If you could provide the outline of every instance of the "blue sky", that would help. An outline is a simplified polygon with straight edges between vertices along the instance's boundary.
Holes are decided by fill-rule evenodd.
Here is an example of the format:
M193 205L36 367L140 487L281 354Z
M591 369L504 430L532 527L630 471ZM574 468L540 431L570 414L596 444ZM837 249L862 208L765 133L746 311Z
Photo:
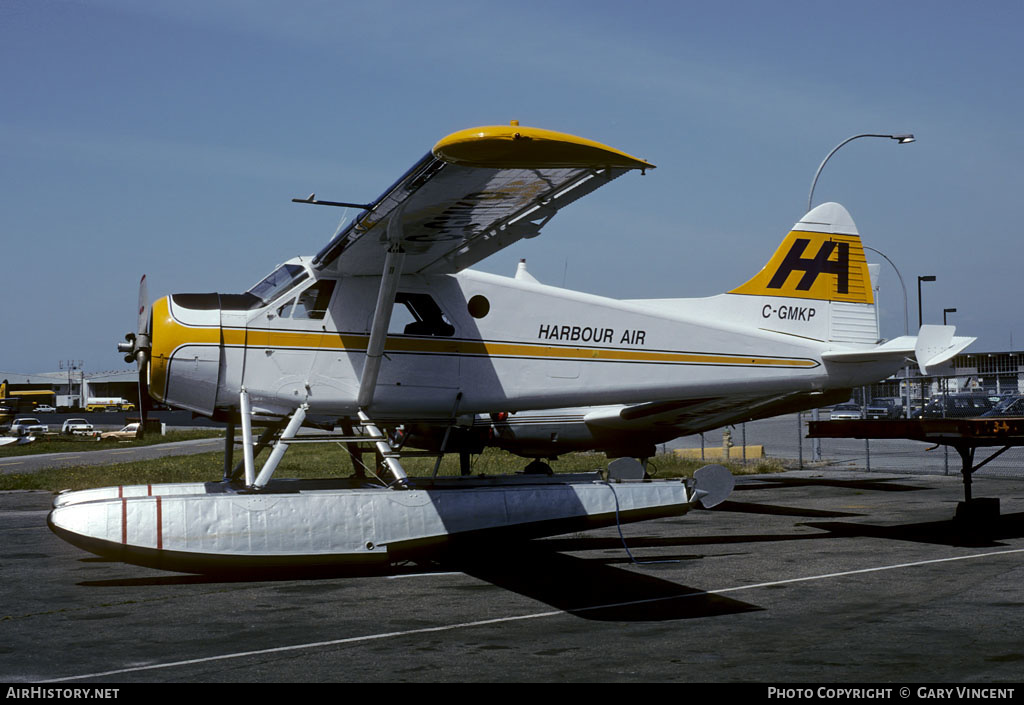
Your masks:
M924 289L925 322L941 322L942 308L955 307L959 334L979 336L974 351L1020 348L1024 338L1020 286L1024 255L1017 212L1023 185L1022 2L898 2L450 2L6 0L0 5L0 230L4 291L0 313L0 370L30 373L56 369L60 360L81 359L88 371L126 368L114 346L133 325L138 278L147 273L152 298L170 292L244 291L285 258L317 252L333 233L342 212L290 203L314 190L320 198L361 202L373 199L444 135L470 126L519 122L601 141L657 164L646 176L628 175L558 215L540 236L486 260L479 269L510 275L522 256L540 281L620 298L707 296L733 288L758 270L805 209L814 171L830 149L852 134L913 132L918 142L901 146L887 139L856 139L833 156L818 182L814 202L838 201L849 209L867 245L882 251L898 266L908 287L911 328L917 328L916 276L937 275ZM883 335L903 334L903 301L896 275L886 263L882 276Z

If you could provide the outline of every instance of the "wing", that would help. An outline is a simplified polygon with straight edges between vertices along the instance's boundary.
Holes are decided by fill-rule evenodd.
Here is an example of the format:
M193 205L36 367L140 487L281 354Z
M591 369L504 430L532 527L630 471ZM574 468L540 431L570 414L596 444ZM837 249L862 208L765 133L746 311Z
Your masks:
M314 257L313 267L342 274L380 276L388 247L397 244L405 254L404 273L438 274L458 272L524 237L534 237L558 210L630 170L655 168L649 163L604 145L567 134L514 125L482 127L456 132L437 143L433 149Z
M587 414L583 419L587 424L623 430L671 427L677 436L693 434L747 421L751 421L843 402L850 398L851 390L842 389L821 393L800 392L768 396L722 397L682 400L675 402L653 402L620 407L607 407Z

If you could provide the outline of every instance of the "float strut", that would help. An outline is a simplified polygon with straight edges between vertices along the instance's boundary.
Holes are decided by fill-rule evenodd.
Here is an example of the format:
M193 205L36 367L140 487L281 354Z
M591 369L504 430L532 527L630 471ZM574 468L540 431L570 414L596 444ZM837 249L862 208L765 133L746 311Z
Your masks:
M232 475L235 425L232 421L228 421L226 425L225 432L223 479L225 482L230 481Z
M243 387L240 393L240 411L243 440L244 481L246 486L251 486L255 481L255 475L252 436L251 413L249 401L249 396L247 390Z
M360 410L358 415L365 432L374 444L385 465L401 486L407 480L407 476L399 461L399 454L392 449L386 437L364 411Z
M268 483L289 446L288 441L294 438L301 427L306 415L308 404L302 404L294 413L270 455L252 486L256 489L261 489Z

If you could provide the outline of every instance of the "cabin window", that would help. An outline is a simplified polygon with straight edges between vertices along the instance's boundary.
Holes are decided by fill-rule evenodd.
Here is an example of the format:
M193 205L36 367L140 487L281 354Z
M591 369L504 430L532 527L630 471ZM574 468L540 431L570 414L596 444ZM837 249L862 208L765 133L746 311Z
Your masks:
M485 317L489 312L490 308L490 304L487 298L481 295L475 295L467 302L467 309L471 316L478 319Z
M454 335L455 329L441 309L430 295L421 293L403 292L397 292L395 300L395 305L393 309L389 333L398 334L441 337L450 337Z
M320 281L308 288L298 296L296 308L293 317L305 319L320 320L324 319L336 284L336 280L326 279Z
M283 317L288 317L296 319L317 320L324 319L336 284L335 280L326 279L319 281L306 289L299 295L278 308L278 316Z
M278 307L277 311L277 315L280 317L287 318L291 317L295 306L296 299L294 298L286 303Z

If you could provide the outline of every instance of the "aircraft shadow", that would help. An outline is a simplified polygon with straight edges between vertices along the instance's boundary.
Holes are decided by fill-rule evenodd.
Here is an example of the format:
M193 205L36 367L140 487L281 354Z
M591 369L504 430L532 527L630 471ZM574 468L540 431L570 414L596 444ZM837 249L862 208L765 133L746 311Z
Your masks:
M775 489L788 487L823 486L862 490L893 492L920 491L924 488L898 483L891 478L845 480L824 478L812 478L780 477L772 475L753 478L748 482L738 483L733 492L752 490Z
M234 569L200 574L184 573L170 573L132 578L115 578L106 580L80 581L78 585L84 587L135 587L239 583L256 582L334 580L348 578L395 576L406 574L439 571L435 564L421 564L409 562L402 563L380 568L358 570L348 566L324 566L297 568ZM94 562L107 563L117 566L125 566L120 561L98 557L80 559L82 563Z
M1024 537L1024 512L999 516L987 521L966 521L956 518L934 522L889 526L840 522L805 523L806 526L823 530L840 537L871 537L958 547L978 548L1003 546L1002 541Z
M635 622L702 618L760 610L758 606L705 592L656 577L614 567L603 561L579 558L559 553L547 545L531 542L506 544L499 542L475 549L464 546L450 551L436 563L393 566L388 574L458 571L588 620ZM310 569L297 573L293 571L243 571L215 574L176 574L79 582L82 587L133 587L220 584L265 581L324 580L359 577L350 571L336 569ZM102 559L83 559L87 561L118 562Z
M826 532L815 534L802 533L780 534L754 534L678 536L661 537L647 536L627 536L624 543L631 551L647 549L681 549L700 546L808 540L815 540L832 537ZM552 550L564 552L602 551L617 550L621 551L620 556L615 558L590 558L589 561L601 561L611 564L626 564L632 562L631 558L626 554L622 538L614 536L598 537L583 536L547 539L543 542ZM703 558L703 554L690 554L680 553L671 555L659 555L658 559L649 562L644 556L635 557L637 563L678 562Z
M701 618L761 610L755 605L709 593L656 577L610 566L603 561L580 558L559 553L546 543L531 543L491 546L487 555L465 552L449 556L443 564L502 588L542 602L555 608L585 619L600 621L665 621Z
M843 512L771 505L760 503L749 503L727 500L714 507L713 511L720 511L781 516L816 517L851 517L864 515L859 513Z

